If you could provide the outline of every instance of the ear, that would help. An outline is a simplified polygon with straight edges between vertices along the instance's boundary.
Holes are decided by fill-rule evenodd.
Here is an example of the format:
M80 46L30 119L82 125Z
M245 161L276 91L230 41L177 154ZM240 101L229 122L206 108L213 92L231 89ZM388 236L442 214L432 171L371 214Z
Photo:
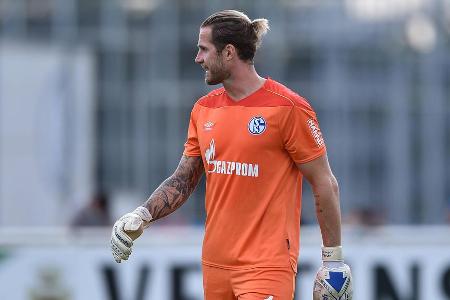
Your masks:
M223 56L225 60L230 61L236 56L236 48L231 44L227 44L222 51L222 56Z

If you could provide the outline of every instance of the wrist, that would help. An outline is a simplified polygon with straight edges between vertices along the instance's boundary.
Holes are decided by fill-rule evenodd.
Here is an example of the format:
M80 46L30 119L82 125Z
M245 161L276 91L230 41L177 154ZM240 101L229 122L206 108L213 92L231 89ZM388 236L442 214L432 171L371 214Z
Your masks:
M139 206L132 212L136 214L142 219L143 223L143 227L145 228L149 227L150 223L153 218L151 214L147 208L143 206Z
M322 261L325 262L343 262L342 247L343 246L327 247L323 246L322 249Z

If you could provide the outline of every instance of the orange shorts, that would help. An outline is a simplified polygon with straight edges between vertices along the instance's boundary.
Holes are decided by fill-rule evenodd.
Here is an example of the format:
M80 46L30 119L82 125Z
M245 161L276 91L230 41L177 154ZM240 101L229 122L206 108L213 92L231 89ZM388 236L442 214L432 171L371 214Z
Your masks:
M205 300L292 300L294 296L295 284L295 274L291 267L283 268L257 268L238 270L223 269L202 264L203 272L203 283Z

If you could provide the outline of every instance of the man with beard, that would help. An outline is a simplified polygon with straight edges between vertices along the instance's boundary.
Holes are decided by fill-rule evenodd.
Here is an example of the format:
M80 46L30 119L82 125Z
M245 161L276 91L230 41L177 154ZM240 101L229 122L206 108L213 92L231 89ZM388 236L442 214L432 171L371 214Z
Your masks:
M186 201L205 172L207 185L205 203L207 215L202 255L202 265L205 300L226 299L292 299L299 251L299 240L302 182L303 175L311 185L314 193L317 218L321 229L323 243L322 254L324 264L317 274L314 297L318 299L327 294L351 300L351 277L349 267L343 263L341 249L341 221L338 185L328 163L325 145L315 113L306 100L286 87L272 79L259 76L254 67L253 59L262 38L269 28L266 19L250 20L245 14L230 9L213 14L202 23L199 34L196 62L205 70L205 82L209 85L223 84L222 87L211 92L197 101L192 110L184 153L175 172L159 186L142 206L120 218L114 226L111 243L116 262L128 259L133 242L150 223L173 212Z

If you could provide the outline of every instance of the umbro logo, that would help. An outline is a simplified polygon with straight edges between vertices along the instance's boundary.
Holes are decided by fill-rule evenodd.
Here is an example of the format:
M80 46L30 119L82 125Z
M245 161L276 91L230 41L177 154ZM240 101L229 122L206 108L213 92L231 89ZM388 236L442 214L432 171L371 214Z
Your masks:
M265 300L273 300L273 296L270 296L264 299Z
M216 123L214 123L210 121L206 121L208 122L204 123L203 127L205 131L209 131L212 130L215 124Z

